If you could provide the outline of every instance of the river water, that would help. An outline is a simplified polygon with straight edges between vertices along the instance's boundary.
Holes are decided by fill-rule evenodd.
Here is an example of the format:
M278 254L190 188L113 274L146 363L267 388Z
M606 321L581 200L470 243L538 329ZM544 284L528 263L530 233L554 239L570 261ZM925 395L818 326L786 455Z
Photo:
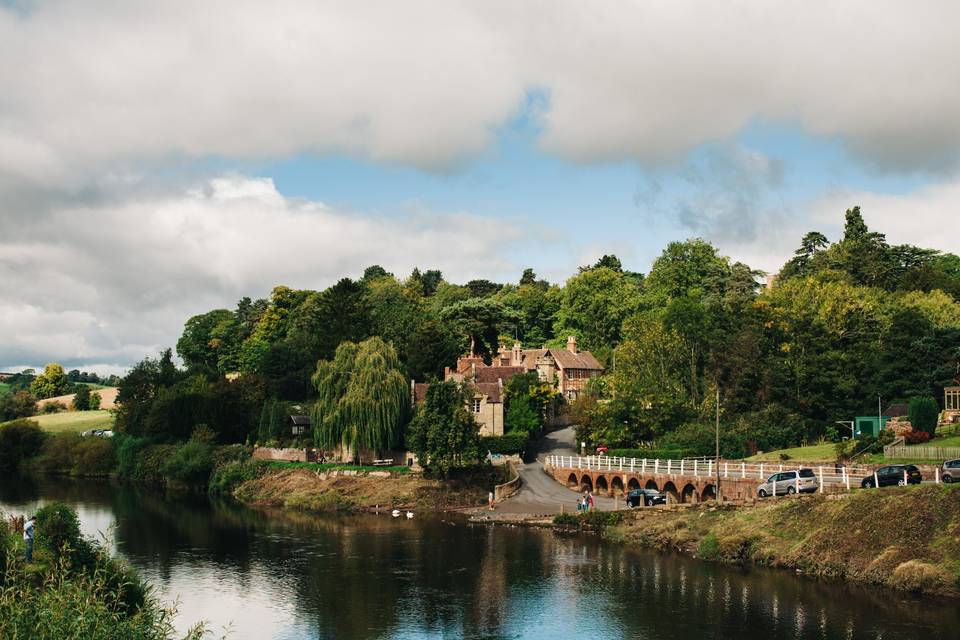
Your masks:
M163 601L179 600L179 626L205 619L214 632L238 639L484 638L587 639L815 638L960 639L960 609L956 602L915 598L887 591L818 581L770 570L742 571L675 556L629 549L585 536L569 536L531 529L467 525L453 517L419 515L411 520L381 516L313 517L261 512L201 496L165 495L99 481L9 478L0 479L0 511L27 514L44 502L60 500L77 509L86 533L104 539L156 586Z

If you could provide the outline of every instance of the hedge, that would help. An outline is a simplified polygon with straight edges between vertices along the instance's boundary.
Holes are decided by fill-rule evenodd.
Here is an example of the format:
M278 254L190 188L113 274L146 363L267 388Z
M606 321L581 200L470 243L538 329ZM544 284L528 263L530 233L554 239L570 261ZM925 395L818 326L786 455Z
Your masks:
M480 449L481 453L489 452L493 454L501 454L508 455L521 453L527 446L529 439L528 434L517 432L509 432L502 436L490 436L481 438L481 444Z
M611 449L606 452L605 456L644 459L680 459L688 457L694 457L694 453L690 450L686 449Z

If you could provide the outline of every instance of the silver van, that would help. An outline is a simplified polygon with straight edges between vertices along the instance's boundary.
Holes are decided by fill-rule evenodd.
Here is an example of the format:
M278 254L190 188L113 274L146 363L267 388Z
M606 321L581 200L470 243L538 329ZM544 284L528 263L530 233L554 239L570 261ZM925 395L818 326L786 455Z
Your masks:
M767 481L759 486L757 492L760 499L772 495L777 496L794 494L798 492L803 493L816 493L819 489L819 482L813 470L806 469L779 472L770 476Z

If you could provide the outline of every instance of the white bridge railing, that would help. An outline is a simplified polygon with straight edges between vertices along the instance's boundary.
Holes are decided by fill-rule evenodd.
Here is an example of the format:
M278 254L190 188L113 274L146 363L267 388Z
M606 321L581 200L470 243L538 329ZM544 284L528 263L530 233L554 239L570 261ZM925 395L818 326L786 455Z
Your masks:
M758 482L765 482L775 473L798 470L802 468L812 469L817 476L820 486L840 485L847 489L859 488L863 479L874 474L874 469L869 467L832 464L816 466L801 466L772 462L750 463L739 461L717 461L711 458L680 459L676 460L627 458L610 456L571 456L551 455L546 457L546 463L556 469L620 472L672 476L715 478L718 471L721 478L734 479L752 479Z

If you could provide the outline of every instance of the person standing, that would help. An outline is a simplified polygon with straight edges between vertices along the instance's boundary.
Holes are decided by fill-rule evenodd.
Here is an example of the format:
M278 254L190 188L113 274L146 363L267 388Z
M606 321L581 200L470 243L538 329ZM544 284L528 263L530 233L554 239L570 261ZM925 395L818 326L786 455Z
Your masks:
M595 506L594 497L591 491L588 495L588 511L592 512L593 511Z
M34 539L36 520L37 520L36 516L33 516L25 523L23 533L26 548L25 555L25 559L27 563L32 563L32 559Z
M494 506L495 496L493 491L490 491L488 495L488 506L490 511L494 511Z

